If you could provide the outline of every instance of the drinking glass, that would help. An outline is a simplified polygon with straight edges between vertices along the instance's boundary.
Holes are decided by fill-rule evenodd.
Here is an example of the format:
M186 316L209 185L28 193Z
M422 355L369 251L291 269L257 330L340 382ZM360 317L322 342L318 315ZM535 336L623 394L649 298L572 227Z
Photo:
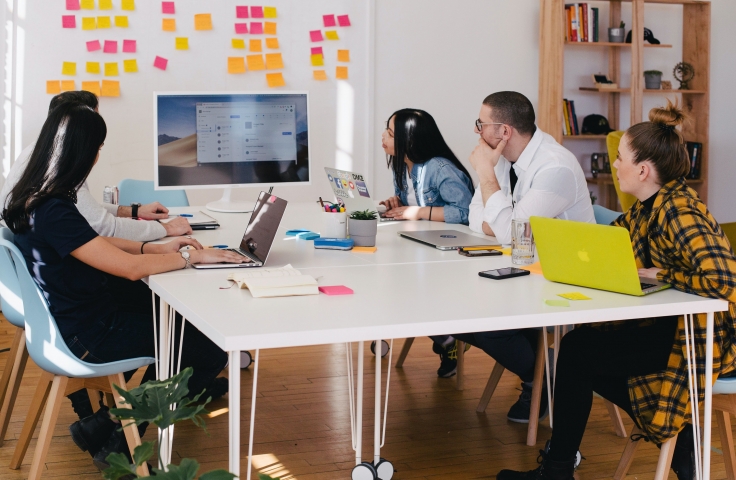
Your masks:
M528 265L534 262L535 245L530 223L528 220L512 219L512 263L518 265Z

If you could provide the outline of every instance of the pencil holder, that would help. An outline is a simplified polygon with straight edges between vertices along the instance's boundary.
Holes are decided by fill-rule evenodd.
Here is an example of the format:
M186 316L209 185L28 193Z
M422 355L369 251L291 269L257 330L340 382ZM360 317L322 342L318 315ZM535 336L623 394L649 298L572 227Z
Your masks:
M323 220L323 225L321 233L320 231L320 236L324 238L347 238L347 212L336 213L328 212L322 212Z

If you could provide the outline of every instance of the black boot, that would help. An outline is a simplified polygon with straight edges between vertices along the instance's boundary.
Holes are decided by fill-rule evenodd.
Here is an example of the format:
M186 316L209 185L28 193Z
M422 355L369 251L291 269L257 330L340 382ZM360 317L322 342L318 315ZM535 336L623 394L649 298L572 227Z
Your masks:
M110 418L107 407L103 406L95 413L81 420L74 422L69 428L72 439L77 446L83 451L88 451L93 458L106 443L112 433L119 425Z
M504 470L500 471L496 476L496 480L573 480L576 458L565 461L552 461L544 450L540 450L541 464L537 469L531 471L523 472Z
M93 462L96 467L102 471L106 469L110 466L106 459L109 454L116 453L121 453L125 454L131 464L132 460L124 433L121 429L115 429L110 436L106 444L94 455ZM115 425L118 427L121 425L117 424Z
M691 480L695 479L694 441L692 424L686 424L683 430L678 434L671 464L671 468L677 475L678 480Z

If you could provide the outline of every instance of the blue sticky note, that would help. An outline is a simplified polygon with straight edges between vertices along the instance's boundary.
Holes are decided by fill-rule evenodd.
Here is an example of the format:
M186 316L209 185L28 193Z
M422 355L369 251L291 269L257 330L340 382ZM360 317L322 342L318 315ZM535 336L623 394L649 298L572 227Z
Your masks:
M298 238L304 240L313 240L320 237L320 235L316 233L312 232L308 232L304 233L301 233L297 235Z
M310 230L302 229L296 229L292 230L288 230L286 233L286 236L296 236L303 233L307 233L311 232Z

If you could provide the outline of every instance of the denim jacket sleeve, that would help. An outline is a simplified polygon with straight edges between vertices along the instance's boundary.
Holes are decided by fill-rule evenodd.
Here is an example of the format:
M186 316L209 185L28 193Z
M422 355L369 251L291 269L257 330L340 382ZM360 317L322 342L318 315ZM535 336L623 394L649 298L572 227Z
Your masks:
M472 198L472 185L470 179L461 171L452 164L442 158L438 164L432 179L429 183L430 187L435 187L437 190L436 195L440 196L437 199L425 198L427 205L434 205L443 204L445 222L449 224L468 224L469 208ZM425 197L428 191L424 191Z

